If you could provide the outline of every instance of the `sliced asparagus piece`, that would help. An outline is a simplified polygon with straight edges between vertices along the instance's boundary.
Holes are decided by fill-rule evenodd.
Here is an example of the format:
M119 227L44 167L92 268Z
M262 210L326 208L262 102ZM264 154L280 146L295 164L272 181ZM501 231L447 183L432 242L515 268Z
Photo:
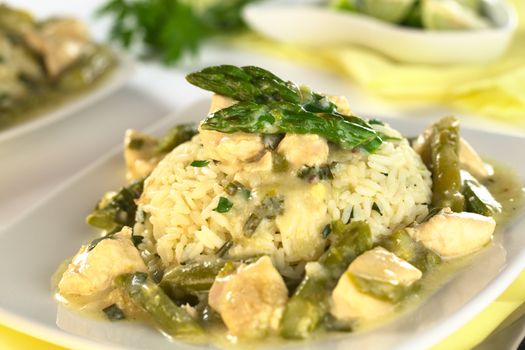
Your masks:
M424 273L437 265L441 262L441 258L436 254L412 238L405 229L395 231L392 235L382 237L379 242L379 245L396 255L398 257L408 262L416 267Z
M113 196L109 198L103 198L97 205L94 211L87 216L86 221L89 225L105 230L109 233L117 232L125 226L132 226L135 222L135 216L137 208L135 200L139 198L143 190L144 179L140 179L121 189Z
M132 274L125 274L120 276L115 280L117 285L121 287L130 297L133 302L151 316L151 320L164 332L169 335L174 337L193 336L203 334L203 330L199 325L185 310L178 306L166 295L162 289L149 279L146 273L137 272Z
M489 190L468 172L464 170L461 170L461 177L463 185L463 194L465 198L466 206L467 211L487 216L492 216L497 213L501 213L502 209L501 205L492 195Z
M460 142L459 129L459 121L453 117L445 117L432 126L432 133L430 145L431 153L431 167L433 184L432 186L433 194L432 203L433 207L440 208L448 207L457 212L463 211L464 207L464 198L461 192L461 184L459 154L459 146Z

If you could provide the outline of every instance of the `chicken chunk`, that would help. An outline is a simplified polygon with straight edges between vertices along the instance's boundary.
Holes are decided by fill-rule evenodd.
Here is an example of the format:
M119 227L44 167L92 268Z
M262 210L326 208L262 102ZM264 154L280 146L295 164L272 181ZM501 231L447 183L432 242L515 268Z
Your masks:
M90 250L88 246L83 246L77 254L75 255L61 279L58 286L60 293L65 296L95 297L105 292L110 292L113 287L113 281L118 275L140 271L147 272L146 267L138 251L131 241L131 230L128 226L111 238L101 240L95 247Z
M125 134L124 145L124 156L126 163L126 177L129 182L140 179L150 174L151 172L160 160L160 157L156 156L154 150L158 143L157 139L149 135L132 129L128 129Z
M281 235L283 247L285 254L290 261L313 260L319 256L324 246L324 240L320 234L326 224L330 219L327 210L326 200L327 192L326 188L321 182L306 189L303 187L288 189L285 193L285 207L283 215L277 216L276 223Z
M474 149L465 139L461 138L460 143L459 159L461 164L462 168L466 170L476 178L480 180L484 179L491 175L491 168L485 164L481 158L478 154Z
M217 277L210 290L208 299L209 305L219 313L231 334L238 336L254 338L264 336L276 330L288 299L288 291L282 277L272 264L270 257L264 256L254 263L249 265L242 265L233 273L227 276Z
M327 95L327 99L337 105L337 111L342 114L347 115L352 115L352 113L348 99L345 96Z
M459 159L461 167L469 172L478 179L482 180L490 175L490 168L483 162L481 158L469 143L464 138L460 138ZM412 148L421 156L425 164L430 164L430 138L432 134L432 127L429 127L423 131L412 144Z
M287 134L279 144L277 150L280 154L284 156L290 165L294 168L298 168L303 165L312 166L317 166L327 162L329 152L329 148L326 140L318 135L312 134L298 135L300 134Z
M259 135L243 133L236 133L228 134L210 130L200 130L200 135L203 145L212 157L214 159L229 164L235 163L240 161L244 162L249 161L263 154L265 148L262 139Z
M76 61L83 55L92 48L89 39L89 34L86 27L78 20L67 18L49 21L37 29L27 31L24 36L26 43L34 50L43 56L43 60L49 76L53 78L57 76Z
M377 297L370 293L366 293L360 290L353 279L357 277L372 282L377 282L395 287L409 287L422 277L422 272L411 264L399 258L392 253L381 247L378 247L364 253L354 260L340 279L332 294L332 303L331 312L337 319L345 321L370 319L374 319L384 315L392 311L395 306L394 302Z
M237 103L237 101L228 97L223 96L218 94L214 94L211 99L211 103L209 111L208 114L214 113L220 110L231 106Z
M454 213L448 208L446 208L426 222L408 230L409 234L415 239L444 258L452 258L467 255L479 250L491 240L496 226L496 222L493 218L473 213L461 212L463 213Z

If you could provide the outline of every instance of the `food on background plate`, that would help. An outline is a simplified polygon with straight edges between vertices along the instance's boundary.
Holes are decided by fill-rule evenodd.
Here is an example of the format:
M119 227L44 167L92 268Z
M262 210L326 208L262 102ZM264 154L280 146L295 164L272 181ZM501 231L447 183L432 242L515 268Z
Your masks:
M284 80L261 68L226 66L210 67L187 76L188 82L214 93L209 114L198 126L178 125L160 139L131 129L124 135L128 185L115 192L106 193L86 221L103 231L101 236L82 247L63 272L57 287L58 299L76 309L105 314L110 320L135 319L150 321L166 335L191 341L212 341L217 334L236 340L277 338L306 339L323 332L355 331L395 314L415 299L420 299L428 280L455 261L490 244L496 227L516 209L522 194L521 183L508 171L486 164L460 134L458 120L450 116L431 125L411 145L408 139L382 121L354 116L345 98L325 95Z
M431 30L473 30L486 29L493 26L489 9L496 2L501 0L489 1L491 0L336 0L332 2L332 6L338 9L364 14L378 19L387 22L409 27Z
M37 111L55 106L67 99L92 87L104 77L116 65L116 59L110 49L93 41L90 37L86 27L74 18L51 18L37 21L29 12L0 4L0 130L30 117Z

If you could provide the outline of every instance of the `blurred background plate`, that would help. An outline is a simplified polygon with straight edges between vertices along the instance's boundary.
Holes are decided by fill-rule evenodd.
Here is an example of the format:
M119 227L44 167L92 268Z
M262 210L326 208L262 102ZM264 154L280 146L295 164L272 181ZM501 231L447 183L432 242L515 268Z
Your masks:
M493 28L474 30L445 30L441 31L416 29L388 23L362 14L331 9L326 6L319 6L324 1L279 1L273 0L254 3L246 6L242 15L250 27L261 34L277 41L327 47L342 44L356 44L371 48L402 62L437 64L460 63L481 63L491 61L501 56L505 51L518 25L515 10L505 1L498 1L491 7L489 16L495 24Z
M118 62L109 74L105 77L93 87L84 92L66 99L65 103L60 103L40 114L38 113L21 122L0 131L0 142L29 132L55 122L71 115L89 106L94 104L113 93L126 83L131 77L134 70L134 65L132 59L126 55L121 53L116 53Z

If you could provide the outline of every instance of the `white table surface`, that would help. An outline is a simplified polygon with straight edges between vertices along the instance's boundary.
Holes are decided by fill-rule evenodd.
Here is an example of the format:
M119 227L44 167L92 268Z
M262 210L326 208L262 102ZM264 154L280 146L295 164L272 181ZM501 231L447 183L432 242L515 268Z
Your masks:
M0 142L0 229L21 218L26 210L52 192L54 188L113 147L121 143L124 131L128 128L144 128L165 116L170 112L199 99L206 98L210 94L185 83L184 74L214 64L259 65L273 71L284 78L313 86L315 90L349 97L353 109L356 113L371 116L414 117L436 118L454 112L448 108L432 105L423 105L416 103L402 107L391 105L369 95L342 77L309 69L300 65L240 50L224 43L210 42L194 57L188 57L179 65L167 68L155 63L138 63L135 73L123 88L96 104L60 121L16 138ZM93 12L104 1L96 0L77 0L69 1L49 0L45 1L27 0L15 0L8 3L28 9L39 16L66 14L81 18L88 23L94 36L99 39L106 38L108 19L94 19ZM501 130L511 130L505 126L476 120L475 127L483 126ZM462 116L466 124L474 125L472 117Z

